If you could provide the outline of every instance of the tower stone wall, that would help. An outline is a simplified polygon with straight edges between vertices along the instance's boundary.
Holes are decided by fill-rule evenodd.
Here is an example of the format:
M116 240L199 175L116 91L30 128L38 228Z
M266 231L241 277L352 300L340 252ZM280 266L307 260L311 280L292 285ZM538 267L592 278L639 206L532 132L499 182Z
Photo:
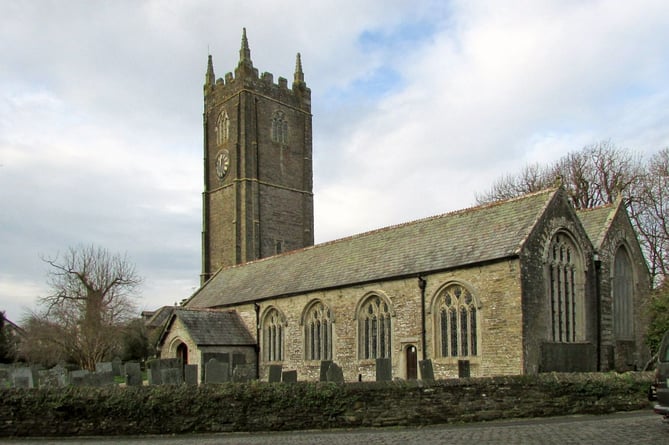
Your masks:
M252 64L247 38L244 30L238 66L233 73L227 73L223 78L215 79L212 57L209 57L204 89L204 174L202 250L202 284L219 268L246 262L313 245L313 189L311 93L305 82L299 53L297 57L293 82L289 89L287 79L280 77L275 84L272 73L259 74Z

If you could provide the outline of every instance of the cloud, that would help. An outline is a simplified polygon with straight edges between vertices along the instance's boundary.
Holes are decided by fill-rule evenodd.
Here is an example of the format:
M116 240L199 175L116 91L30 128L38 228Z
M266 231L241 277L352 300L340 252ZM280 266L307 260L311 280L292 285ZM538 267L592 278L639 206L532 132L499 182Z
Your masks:
M45 293L45 269L39 254L54 254L78 243L95 243L119 252L127 252L146 281L140 306L150 309L184 299L199 285L202 175L202 87L208 53L212 54L218 78L236 67L242 27L246 26L255 67L291 79L299 50L313 103L316 240L323 241L472 205L475 193L484 191L499 175L516 171L529 162L547 162L604 138L647 154L669 145L669 48L669 8L664 1L449 1L387 1L259 2L69 1L67 9L54 2L35 0L0 4L0 203L0 246L0 307L13 319L19 318L22 306L33 308L36 297Z

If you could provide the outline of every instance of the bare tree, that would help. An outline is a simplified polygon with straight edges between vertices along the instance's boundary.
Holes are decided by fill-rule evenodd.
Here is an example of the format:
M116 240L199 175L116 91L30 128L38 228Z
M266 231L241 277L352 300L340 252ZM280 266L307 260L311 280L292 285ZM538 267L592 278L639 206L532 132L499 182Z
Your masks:
M77 362L83 368L92 370L97 362L110 358L110 354L118 352L121 342L121 336L124 325L133 315L135 308L133 300L141 283L133 265L123 256L110 254L106 249L93 246L81 247L71 248L63 255L43 260L52 267L48 275L48 282L52 290L50 295L40 298L39 303L43 310L39 313L33 313L30 318L32 329L29 336L35 344L48 345L58 351L61 357Z
M644 173L639 155L626 149L618 148L609 141L603 141L585 147L580 151L569 153L554 163L544 167L534 164L524 167L518 175L507 175L494 183L490 191L476 196L478 204L507 199L547 188L559 181L563 184L576 208L590 208L609 203L613 203L618 195L630 191L633 185L643 180Z

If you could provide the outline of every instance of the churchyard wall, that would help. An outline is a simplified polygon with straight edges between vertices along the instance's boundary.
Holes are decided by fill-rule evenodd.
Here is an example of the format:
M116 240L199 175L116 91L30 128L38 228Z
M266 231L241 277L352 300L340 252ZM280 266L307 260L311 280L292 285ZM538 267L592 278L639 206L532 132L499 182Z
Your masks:
M268 383L257 382L194 385L78 387L0 390L0 437L37 436L172 434L244 431L266 431L335 428L407 426L575 414L599 414L648 408L647 391L652 378L652 373L551 374L442 380L429 383L421 381L372 382L337 384L330 382Z

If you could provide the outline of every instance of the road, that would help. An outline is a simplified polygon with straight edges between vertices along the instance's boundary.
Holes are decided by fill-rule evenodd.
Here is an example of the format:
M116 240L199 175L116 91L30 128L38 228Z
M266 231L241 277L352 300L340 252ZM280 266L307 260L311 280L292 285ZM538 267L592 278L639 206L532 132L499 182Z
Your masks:
M58 439L22 439L0 440L4 444L37 445L51 444L76 445L106 444L123 445L216 445L223 444L248 445L267 444L280 445L323 444L346 445L363 444L367 445L386 444L392 445L429 444L540 444L544 445L561 444L608 445L612 443L623 444L669 444L669 424L662 422L661 418L650 410L596 416L571 416L518 420L509 420L456 425L439 425L423 427L286 432L260 433L239 433L173 436L109 437Z

